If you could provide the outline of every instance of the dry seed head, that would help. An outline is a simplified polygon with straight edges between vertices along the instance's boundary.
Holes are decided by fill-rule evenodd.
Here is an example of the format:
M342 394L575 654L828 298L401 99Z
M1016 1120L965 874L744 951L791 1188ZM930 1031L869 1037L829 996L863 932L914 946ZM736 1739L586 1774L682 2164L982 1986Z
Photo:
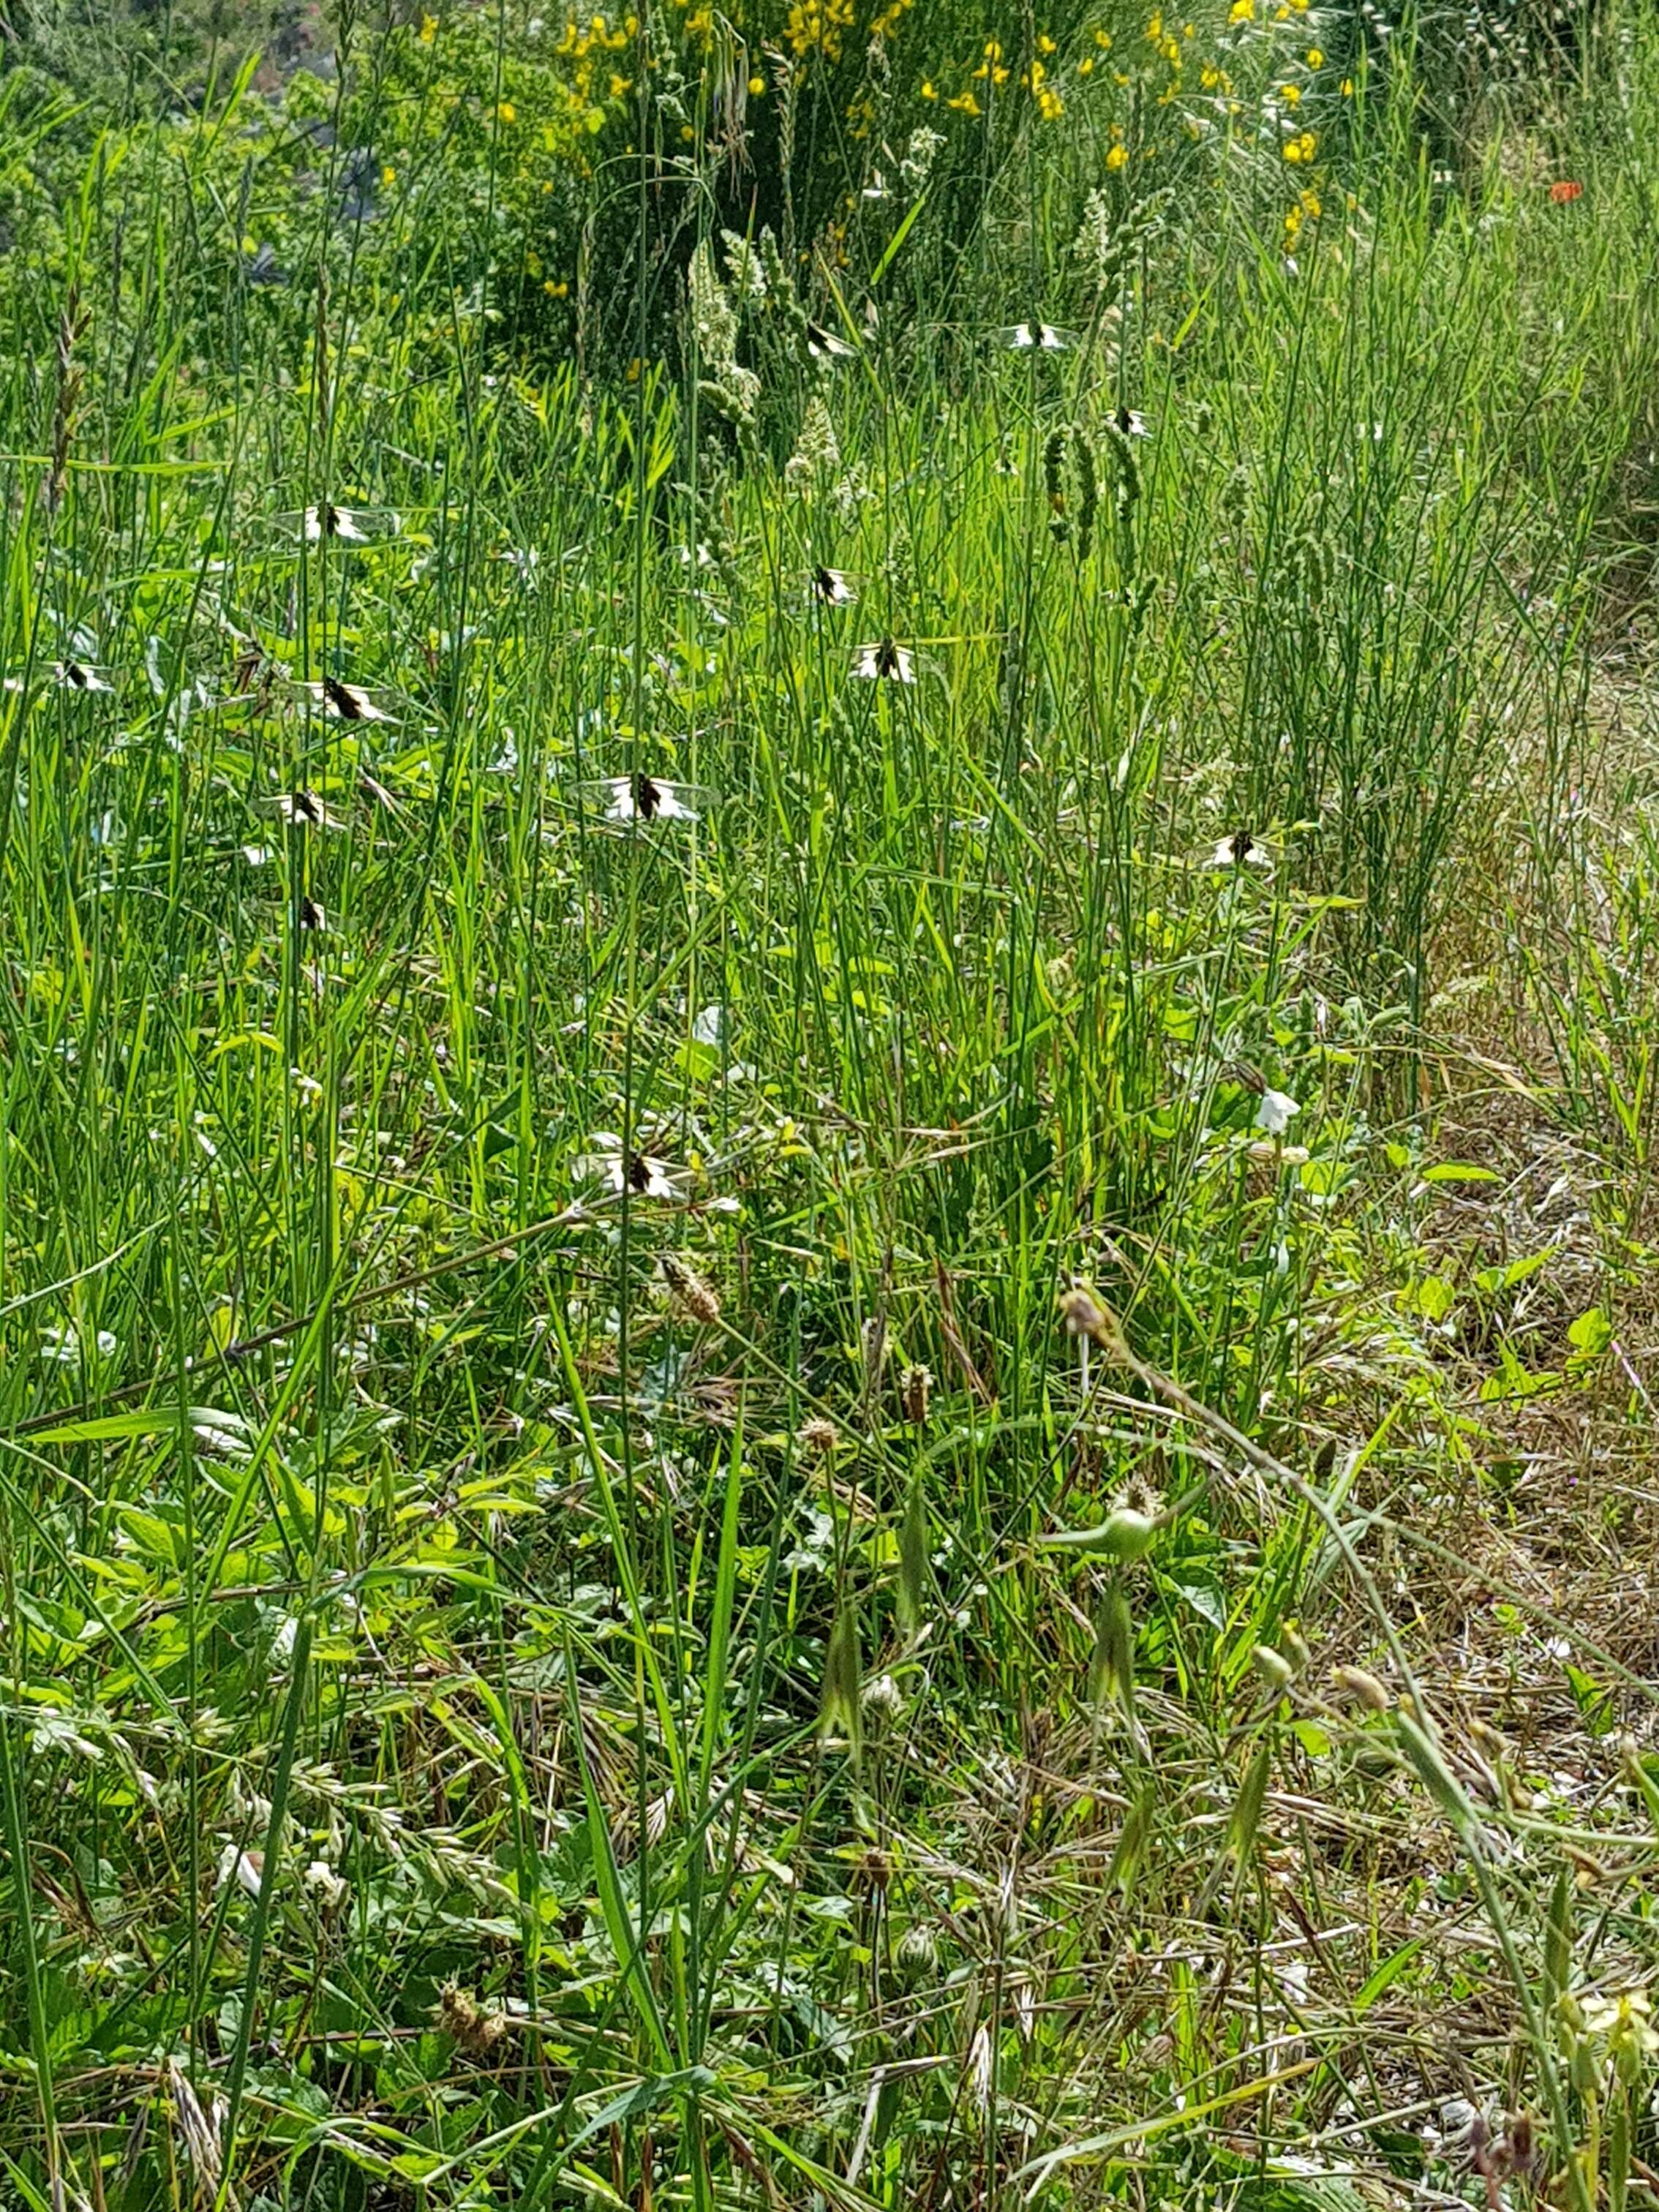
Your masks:
M822 1416L812 1416L802 1424L797 1432L797 1443L803 1450L817 1456L827 1458L836 1451L841 1442L840 1433L834 1422Z
M1383 1714L1390 1710L1393 1701L1387 1687L1377 1676L1363 1668L1344 1665L1333 1668L1330 1678L1332 1687L1340 1694L1352 1699L1374 1713Z
M905 1419L914 1426L923 1427L928 1420L930 1395L935 1380L931 1371L924 1365L909 1365L902 1370L899 1383L900 1398Z
M1113 1500L1113 1508L1135 1514L1148 1521L1157 1521L1164 1511L1165 1501L1163 1494L1154 1484L1137 1473L1128 1476L1120 1486Z
M674 1309L684 1317L710 1327L719 1321L721 1309L717 1295L695 1268L672 1254L664 1254L660 1264Z
M498 2011L480 2005L473 1996L453 1981L444 1984L433 2014L438 2028L450 2034L460 2048L476 2057L487 2054L506 2033L506 2020Z
M866 1717L879 1723L889 1722L902 1716L905 1703L902 1692L891 1674L884 1673L872 1678L864 1684L860 1694L862 1710Z

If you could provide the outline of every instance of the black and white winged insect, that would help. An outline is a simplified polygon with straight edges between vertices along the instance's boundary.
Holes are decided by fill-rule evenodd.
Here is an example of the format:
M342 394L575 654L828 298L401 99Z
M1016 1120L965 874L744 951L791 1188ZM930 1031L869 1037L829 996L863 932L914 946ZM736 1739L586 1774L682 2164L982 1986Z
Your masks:
M319 794L308 789L299 788L293 791L278 794L270 802L282 819L298 828L336 830L343 826Z
M889 636L856 648L851 673L856 679L868 681L890 681L908 685L917 682L917 659L912 649L898 644Z
M270 518L273 524L307 544L328 541L359 545L396 537L401 529L401 517L393 510L386 508L350 507L333 502L322 502L299 510L279 514Z
M1076 334L1069 330L1034 319L1003 327L994 333L995 342L1006 349L1018 351L1036 351L1053 354L1073 350L1079 343Z
M87 661L70 660L51 663L44 672L45 679L58 688L86 692L109 693L115 688L107 672ZM3 691L20 696L27 688L25 678L20 674L8 674L3 679Z
M1147 437L1151 434L1145 417L1139 411L1123 405L1120 405L1112 410L1109 419L1114 428L1122 435L1128 438Z
M296 687L330 718L345 722L358 724L388 722L392 718L374 700L365 687L331 676L325 676L318 682L302 684Z
M847 573L823 565L817 565L811 570L809 581L812 597L822 605L835 606L852 605L857 602L858 593L854 579Z
M834 362L856 358L857 349L845 338L817 322L809 320L806 325L806 343L809 355L814 361L827 360Z
M576 789L585 805L599 814L606 824L617 826L696 820L720 804L720 794L708 787L678 782L636 771L633 774L584 781Z
M597 1149L577 1158L572 1164L573 1176L578 1184L599 1182L617 1194L626 1191L636 1196L672 1200L684 1198L684 1171L674 1169L669 1163L638 1150L624 1151L620 1139L611 1132L599 1132L590 1140Z
M1261 839L1247 828L1239 828L1219 839L1214 847L1209 865L1215 869L1233 869L1249 866L1270 871L1273 864L1270 853Z

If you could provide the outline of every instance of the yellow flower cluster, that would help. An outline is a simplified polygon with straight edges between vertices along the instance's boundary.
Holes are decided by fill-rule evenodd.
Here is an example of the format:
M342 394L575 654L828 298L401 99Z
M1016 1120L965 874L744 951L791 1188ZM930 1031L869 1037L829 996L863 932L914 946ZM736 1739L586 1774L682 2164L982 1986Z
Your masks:
M1292 250L1297 243L1304 222L1316 221L1322 211L1322 204L1316 192L1309 187L1302 191L1297 200L1285 213L1284 218L1285 244L1287 252Z
M786 22L785 35L795 57L803 58L816 51L832 62L840 58L843 33L851 28L854 21L852 0L793 0Z

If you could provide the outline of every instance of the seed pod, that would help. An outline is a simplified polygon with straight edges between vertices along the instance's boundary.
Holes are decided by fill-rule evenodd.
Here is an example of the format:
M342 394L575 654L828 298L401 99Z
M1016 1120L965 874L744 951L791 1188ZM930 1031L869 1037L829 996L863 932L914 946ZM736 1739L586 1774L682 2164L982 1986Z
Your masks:
M1158 1522L1129 1507L1121 1507L1114 1510L1104 1522L1088 1529L1060 1532L1042 1540L1046 1547L1102 1554L1122 1561L1139 1559L1149 1552L1158 1533Z
M908 1638L917 1634L923 1625L931 1582L931 1530L926 1496L920 1472L912 1479L899 1533L899 1569L896 1592L896 1608L900 1628Z
M1116 1703L1126 1718L1133 1723L1134 1703L1134 1632L1127 1602L1115 1584L1103 1595L1095 1618L1095 1642L1089 1670L1088 1700L1097 1713L1109 1699Z
M1271 1740L1264 1737L1246 1773L1229 1823L1229 1841L1237 1861L1242 1864L1253 1848L1260 1824L1270 1772L1272 1749Z
M856 1607L849 1596L842 1595L826 1650L823 1688L821 1722L825 1734L839 1731L846 1739L848 1752L855 1765L860 1761L862 1747L861 1707L861 1661Z

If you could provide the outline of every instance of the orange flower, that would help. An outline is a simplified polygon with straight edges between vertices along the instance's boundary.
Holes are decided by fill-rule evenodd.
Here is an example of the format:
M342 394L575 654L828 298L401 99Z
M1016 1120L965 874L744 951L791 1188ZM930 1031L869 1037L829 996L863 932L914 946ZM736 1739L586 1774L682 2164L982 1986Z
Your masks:
M1582 183L1571 180L1560 180L1552 184L1549 189L1550 201L1555 204L1565 204L1576 200L1582 195L1583 189Z

